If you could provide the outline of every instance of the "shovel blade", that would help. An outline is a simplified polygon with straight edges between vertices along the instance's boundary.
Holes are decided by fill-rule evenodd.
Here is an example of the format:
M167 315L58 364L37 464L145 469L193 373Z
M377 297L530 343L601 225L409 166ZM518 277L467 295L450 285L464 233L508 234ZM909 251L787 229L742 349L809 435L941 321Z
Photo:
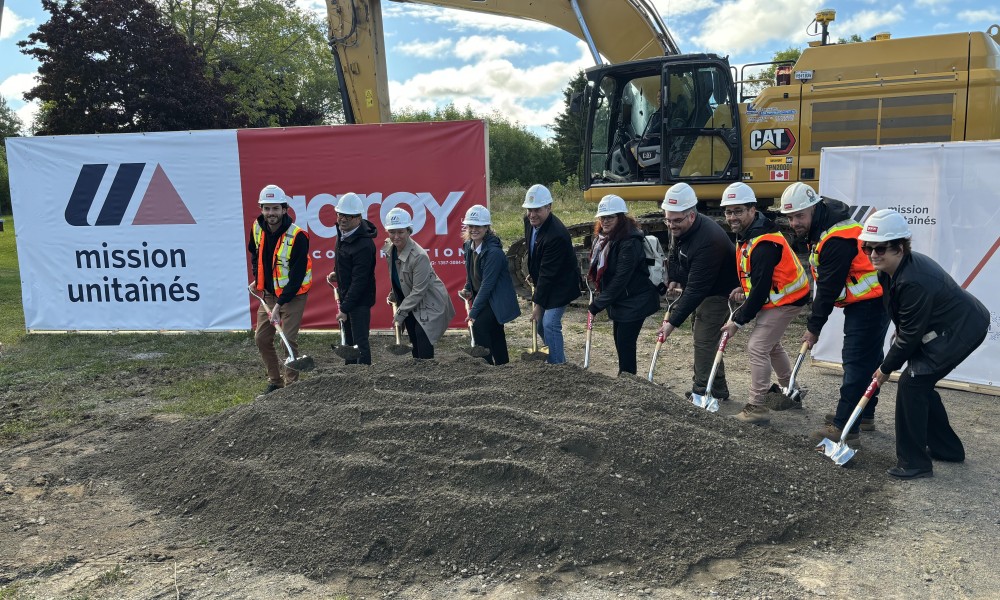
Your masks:
M540 352L524 352L521 356L521 360L530 362L533 361L545 361L547 358L547 354Z
M836 442L826 438L817 445L817 449L822 449L823 453L830 458L839 466L843 466L855 455L856 451L848 446L846 443Z
M691 400L694 405L713 413L719 410L718 400L709 394L704 394L706 395L692 393Z
M290 356L285 362L285 366L296 371L303 372L312 371L315 367L315 363L312 357L305 355L301 355L293 360Z
M359 352L357 346L346 346L334 344L330 345L336 355L346 360L357 360L359 357Z
M464 351L470 356L477 358L484 358L490 354L490 352L488 348L481 346L473 346L468 348L464 348Z
M399 344L392 344L387 347L387 351L394 355L399 356L403 356L412 353L410 347L405 345Z

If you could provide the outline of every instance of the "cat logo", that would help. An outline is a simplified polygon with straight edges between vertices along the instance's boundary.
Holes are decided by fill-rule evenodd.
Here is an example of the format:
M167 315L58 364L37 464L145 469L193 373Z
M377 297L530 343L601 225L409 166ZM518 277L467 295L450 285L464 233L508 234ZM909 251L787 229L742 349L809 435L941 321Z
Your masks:
M794 146L795 142L795 138L790 129L786 128L775 128L773 129L755 129L750 132L750 149L755 151L758 150L766 150L773 155L783 155L789 153Z

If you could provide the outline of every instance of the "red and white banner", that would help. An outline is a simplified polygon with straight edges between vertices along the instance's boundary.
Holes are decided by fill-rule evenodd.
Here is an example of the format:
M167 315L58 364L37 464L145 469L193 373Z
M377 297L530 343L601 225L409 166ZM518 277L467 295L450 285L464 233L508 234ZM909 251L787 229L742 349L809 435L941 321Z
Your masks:
M487 133L483 121L451 122L26 138L6 139L27 330L223 330L252 328L254 306L245 288L252 278L246 246L252 222L259 214L258 193L267 183L281 186L292 199L289 212L298 225L309 231L314 278L303 324L305 328L336 328L332 292L323 279L334 267L336 198L351 191L365 198L366 216L380 231L375 244L380 249L385 238L380 217L397 205L414 214L414 239L428 250L433 266L450 291L457 292L465 283L460 220L470 205L487 203ZM390 327L388 268L380 255L376 268L377 292L373 328ZM461 328L465 314L460 311L452 325Z

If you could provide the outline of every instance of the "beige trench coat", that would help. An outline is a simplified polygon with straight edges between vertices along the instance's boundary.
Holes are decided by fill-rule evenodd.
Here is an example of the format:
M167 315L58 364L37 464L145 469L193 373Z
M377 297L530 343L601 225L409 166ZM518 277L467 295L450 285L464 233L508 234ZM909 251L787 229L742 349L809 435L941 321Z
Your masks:
M431 343L435 344L444 333L456 312L448 291L431 266L426 250L410 239L402 251L398 253L396 265L401 287L405 297L397 309L397 322L401 324L409 314L413 314ZM382 250L391 272L392 243L387 240Z

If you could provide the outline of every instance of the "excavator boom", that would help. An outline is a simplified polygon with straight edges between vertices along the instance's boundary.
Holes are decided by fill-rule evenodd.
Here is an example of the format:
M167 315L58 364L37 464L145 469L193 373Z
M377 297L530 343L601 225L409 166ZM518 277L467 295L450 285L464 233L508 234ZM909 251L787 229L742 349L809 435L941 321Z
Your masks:
M649 0L410 0L410 3L457 9L536 21L548 24L568 32L587 43L598 65L604 57L613 64L651 57L677 54L679 50L675 41L652 4ZM369 123L386 122L391 119L382 17L380 0L327 0L328 22L347 123Z

